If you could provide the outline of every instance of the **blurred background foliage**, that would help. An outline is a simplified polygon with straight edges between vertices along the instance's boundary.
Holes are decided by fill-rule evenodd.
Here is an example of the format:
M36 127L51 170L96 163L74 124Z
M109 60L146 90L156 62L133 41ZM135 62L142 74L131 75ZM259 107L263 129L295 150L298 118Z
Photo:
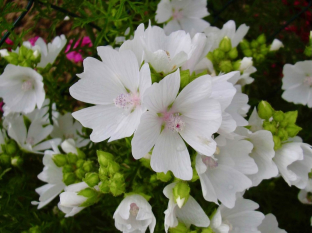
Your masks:
M312 28L312 12L311 1L297 0L272 0L268 1L254 0L209 0L208 5L208 10L211 14L205 18L212 25L221 28L224 23L231 19L235 21L237 26L244 23L251 27L246 37L249 41L257 38L260 34L265 33L268 43L272 42L274 38L279 38L286 46L278 52L266 58L263 62L256 64L257 72L251 75L255 80L252 84L245 87L244 92L250 96L249 104L253 107L257 105L260 100L267 100L277 110L287 111L298 110L299 114L297 124L304 129L299 134L305 142L312 144L312 110L305 106L286 102L281 98L282 72L284 64L288 63L293 64L299 61L308 60L303 51L308 42L309 32ZM137 1L129 0L35 0L31 9L13 30L12 24L25 9L28 1L16 1L0 0L0 31L3 35L6 31L10 31L9 41L3 44L1 48L14 49L24 41L35 36L39 36L50 42L56 35L65 34L68 41L72 41L71 51L79 50L73 46L83 36L89 36L94 46L79 48L84 57L89 56L96 56L96 46L111 45L116 47L115 40L116 36L123 36L127 39L132 35L137 26L143 22L147 26L149 20L155 25L155 17L158 1L146 0ZM44 184L35 177L42 171L42 155L33 155L26 159L22 168L9 171L0 181L0 232L117 232L112 217L116 207L120 202L122 198L104 198L100 203L85 209L79 214L74 217L65 219L63 214L57 208L57 199L41 210L37 210L30 202L39 198L34 189ZM265 214L272 213L277 217L280 227L290 233L307 233L312 231L310 220L312 213L312 207L301 204L297 197L299 190L294 187L289 187L282 178L264 181L257 187L251 189L245 193L245 197L256 201L260 206L259 210ZM81 62L76 64L66 59L65 53L60 53L57 68L49 70L45 82L47 97L53 100L61 112L69 111L73 112L78 103L69 96L68 88L77 80L76 73L81 73L83 69ZM160 203L150 200L157 219L163 219L163 212L166 208L167 201L162 194L163 187L156 187L153 195L161 196ZM191 187L198 190L198 201L209 214L214 206L210 205L206 208L207 203L202 200L199 186ZM0 74L5 67L7 62L0 58ZM159 220L155 232L164 232ZM130 33L125 35L126 28L130 28ZM63 20L67 15L70 20Z

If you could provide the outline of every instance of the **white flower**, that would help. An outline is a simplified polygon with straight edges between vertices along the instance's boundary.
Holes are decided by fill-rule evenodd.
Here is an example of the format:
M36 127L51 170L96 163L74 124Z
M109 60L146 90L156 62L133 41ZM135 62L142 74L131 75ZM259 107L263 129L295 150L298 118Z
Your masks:
M246 140L250 141L253 145L253 149L251 153L250 152L250 156L254 161L258 168L258 172L254 174L248 174L248 176L252 181L254 186L258 186L261 182L261 181L265 179L269 179L278 175L278 170L276 165L273 160L273 158L275 155L274 147L274 143L272 133L266 130L259 130L254 133L243 127L239 127L236 131L237 134L244 136ZM248 173L243 173L246 174Z
M207 1L203 0L195 0L197 1L191 0L161 0L157 7L156 15L156 19L157 23L164 23L170 20L164 27L166 34L169 34L173 32L181 29L189 33L203 32L203 30L211 24L200 18L203 18L209 15L207 8Z
M257 172L257 167L248 156L252 149L252 144L245 140L226 140L226 144L223 146L218 146L216 151L213 157L204 156L199 154L196 157L196 169L199 176L203 194L205 200L217 203L219 199L225 207L231 208L234 207L236 199L236 193L242 192L251 187L252 183L249 178L238 169L240 169L250 174ZM215 139L218 142L219 137Z
M0 52L0 56L3 57L9 56L8 50L6 49L1 49Z
M115 220L115 224L116 228L124 233L128 233L133 232L142 233L146 232L148 226L150 233L153 233L156 223L156 219L152 211L152 207L145 198L137 194L134 194L129 196L125 197L119 205L114 214L113 217Z
M85 146L89 143L89 140L80 136L80 135L84 134L82 132L82 125L77 121L75 121L70 113L67 113L64 115L59 116L52 132L51 135L54 138L58 138L67 139L71 138L72 139L76 142L76 146L79 148Z
M175 204L173 192L172 190L177 183L171 183L165 187L163 192L165 196L169 199L168 207L165 212L165 229L167 233L169 228L173 228L177 226L179 221L186 225L189 228L191 224L200 227L208 227L210 223L209 219L201 207L195 199L191 195L185 204L180 208L176 202Z
M283 68L283 74L284 76L282 80L283 82L282 89L286 91L282 94L282 98L289 102L292 102L296 104L300 104L307 105L310 109L312 106L312 60L298 62L294 65L286 64Z
M301 203L306 204L312 205L312 179L309 179L306 188L305 188L301 190L300 191L298 195L298 198Z
M5 104L10 110L10 112L18 112L29 113L34 110L36 105L40 109L44 101L45 97L45 92L43 88L42 76L34 70L28 67L24 67L8 64L5 69L2 75L0 75L0 97L2 97Z
M230 209L226 208L222 203L211 220L211 227L213 232L220 233L236 232L239 233L251 233L249 232L258 233L262 233L256 228L260 225L264 218L264 215L260 212L254 210L260 207L258 204L252 201L247 199L243 199L242 197L238 197L234 208Z
M210 136L217 131L221 123L221 110L220 103L210 97L212 90L212 81L209 75L202 76L196 79L186 86L177 97L180 86L180 74L179 70L167 76L158 83L154 83L146 92L144 96L144 105L150 110L142 115L140 124L132 140L132 152L135 159L139 159L143 157L153 148L151 159L151 166L154 171L166 173L170 169L176 177L185 180L190 180L193 175L189 153L182 138L197 151L205 155L209 156L213 154L216 148L216 144Z
M99 142L110 138L109 141L131 136L138 126L140 121L140 118L145 109L142 105L143 98L143 94L147 88L151 85L151 78L148 64L143 65L140 71L136 58L132 51L128 50L118 52L110 47L98 47L98 52L102 60L102 62L90 57L84 60L84 72L78 76L82 78L70 88L70 94L76 99L85 102L94 104L96 105L73 113L73 117L79 121L84 126L93 129L90 139L94 142Z
M57 195L59 195L66 185L63 182L63 176L62 167L60 167L56 166L53 160L53 155L57 154L61 154L57 147L54 143L52 143L53 151L47 150L44 153L43 161L44 167L42 172L38 175L38 179L47 183L48 183L36 189L36 192L40 195L39 202L33 201L32 204L34 205L38 205L38 209L39 209L43 207L53 200Z
M286 231L279 228L278 227L278 223L276 217L272 214L267 214L265 217L265 218L261 224L258 228L261 233L287 233Z
M231 43L233 48L237 46L247 33L249 29L249 27L244 24L240 25L240 26L236 31L236 26L234 21L232 20L231 20L224 24L222 29L221 29L214 27L209 27L204 30L205 34L207 35L208 39L214 41L212 48L212 50L218 48L220 43L222 39L226 36L230 39L231 39Z
M53 126L49 125L45 126L45 123L40 119L36 119L32 121L28 129L27 129L22 115L17 115L12 117L7 121L8 127L8 135L15 140L22 149L29 152L34 153L43 153L39 152L51 148L51 142L53 142L58 146L62 140L57 138L53 139L44 141L47 137L53 130Z
M297 142L288 142L283 144L281 148L277 150L273 159L276 164L278 168L280 173L289 186L294 185L300 189L304 189L308 184L308 175L312 168L312 150L310 145L305 143Z
M278 39L274 39L271 45L270 46L270 51L276 51L280 49L282 47L284 47L283 43L279 40Z
M77 194L79 193L78 192L89 187L85 182L79 182L81 183L76 183L65 187L65 192L61 193L60 196L60 201L58 204L58 208L63 212L66 214L65 217L69 217L73 216L86 207L81 207L81 203L82 205L87 199L88 198Z
M147 29L144 32L144 26L142 23L137 29L133 40L127 41L120 47L120 51L131 50L135 53L138 60L140 66L143 60L151 65L156 72L161 73L165 75L174 71L178 68L182 66L188 59L190 59L194 49L190 35L184 31L180 30L172 33L168 36L167 36L162 28L155 26L149 25Z

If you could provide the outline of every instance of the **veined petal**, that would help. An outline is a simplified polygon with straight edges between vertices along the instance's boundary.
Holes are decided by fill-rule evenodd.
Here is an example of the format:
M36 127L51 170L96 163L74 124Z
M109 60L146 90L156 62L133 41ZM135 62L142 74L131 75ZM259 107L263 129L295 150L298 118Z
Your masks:
M154 171L158 172L162 172L166 173L169 169L173 172L174 176L180 179L187 180L191 180L193 175L189 153L185 144L177 132L173 132L167 129L164 129L159 136L156 143L152 153L151 162L151 166Z
M165 22L171 17L172 13L172 8L170 3L169 0L161 0L157 6L156 15L155 20L156 18L157 23L163 23Z

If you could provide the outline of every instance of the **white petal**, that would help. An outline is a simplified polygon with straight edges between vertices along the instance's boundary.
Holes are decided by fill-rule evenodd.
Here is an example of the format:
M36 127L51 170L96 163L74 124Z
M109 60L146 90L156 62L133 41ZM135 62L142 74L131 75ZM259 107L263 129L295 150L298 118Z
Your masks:
M171 16L172 14L172 10L171 5L169 1L170 0L162 0L162 2L161 0L157 6L156 15L156 17L155 18L157 23L163 23L167 21Z
M276 217L272 214L267 214L265 217L265 218L261 224L258 228L261 232L262 233L287 233L286 231L279 228L278 227L278 223Z

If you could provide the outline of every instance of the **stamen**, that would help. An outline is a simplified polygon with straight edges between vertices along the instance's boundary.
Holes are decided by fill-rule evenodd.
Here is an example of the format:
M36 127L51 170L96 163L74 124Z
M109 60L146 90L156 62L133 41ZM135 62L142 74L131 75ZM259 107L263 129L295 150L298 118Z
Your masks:
M22 85L22 89L23 91L27 91L31 89L33 89L33 84L31 80L28 80L24 81Z
M174 9L173 14L172 15L173 19L179 20L183 18L183 12L179 9Z
M125 94L123 93L119 95L113 100L116 107L121 108L127 110L132 110L137 106L141 104L140 98L138 94L139 93L132 94L134 93Z
M129 211L132 216L136 217L139 211L139 207L135 204L137 203L131 203L130 206L130 210Z
M175 114L171 114L164 119L166 124L166 128L172 131L181 132L184 128L185 124L181 118L179 113L173 113Z

